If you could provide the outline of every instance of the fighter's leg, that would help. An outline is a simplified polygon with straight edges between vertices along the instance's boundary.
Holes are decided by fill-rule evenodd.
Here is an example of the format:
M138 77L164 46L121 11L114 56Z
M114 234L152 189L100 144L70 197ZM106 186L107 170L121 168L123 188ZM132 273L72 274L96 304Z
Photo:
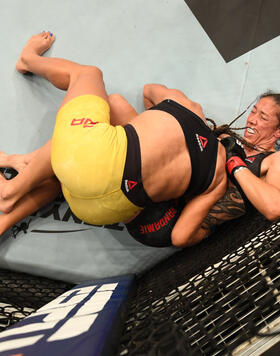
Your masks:
M22 73L29 72L40 75L51 82L54 86L67 91L66 95L61 105L62 107L69 101L77 96L89 94L95 95L107 100L107 96L103 82L102 73L98 68L91 66L84 66L64 59L48 58L40 56L53 44L54 37L49 33L44 33L34 36L28 41L21 54L17 66L17 70ZM38 150L24 171L12 180L8 182L2 177L0 177L1 182L0 197L0 211L8 212L12 210L15 203L27 193L33 189L43 180L52 177L54 174L52 170L50 158L51 146L51 141Z
M109 103L110 107L110 121L111 125L115 126L118 125L124 126L130 122L134 117L138 115L138 114L134 108L130 105L126 99L119 94L111 94L108 98Z
M62 106L68 101L77 96L87 94L93 94L101 97L106 100L108 99L103 82L102 73L97 67L81 65L77 63L64 59L58 58L51 58L43 57L42 55L52 44L55 36L44 32L42 33L31 37L23 49L17 64L17 70L22 73L30 72L45 78L58 88L63 90L67 90L67 93L62 103ZM76 83L79 77L79 84Z
M29 39L21 52L17 63L16 68L20 73L24 74L28 72L39 75L48 80L56 87L63 90L67 90L69 85L70 79L69 70L73 71L77 67L80 65L63 59L50 58L42 57L42 54L49 49L52 45L55 39L54 35L48 32L43 32L33 36Z
M39 149L38 149L25 169L12 180L8 182L1 177L0 204L0 211L7 213L12 210L16 202L29 192L34 189L42 180L50 178L54 175L51 163L51 140L44 145ZM81 66L75 68L69 73L70 77L68 90L62 103L61 107L71 100L78 96L91 94L101 97L106 100L107 96L102 77L102 73L98 68L89 66ZM52 67L51 62L47 61L46 70L52 71Z

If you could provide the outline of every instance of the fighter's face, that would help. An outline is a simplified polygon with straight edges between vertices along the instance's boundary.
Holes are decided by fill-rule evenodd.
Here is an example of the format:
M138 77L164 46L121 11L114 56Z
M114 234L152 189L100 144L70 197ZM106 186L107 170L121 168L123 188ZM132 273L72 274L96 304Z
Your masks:
M271 148L273 148L275 142L280 136L279 120L278 119L277 114L280 110L273 98L267 97L259 100L253 108L251 112L248 117L246 125L247 129L245 130L244 137L247 141L255 145L262 147L271 145Z

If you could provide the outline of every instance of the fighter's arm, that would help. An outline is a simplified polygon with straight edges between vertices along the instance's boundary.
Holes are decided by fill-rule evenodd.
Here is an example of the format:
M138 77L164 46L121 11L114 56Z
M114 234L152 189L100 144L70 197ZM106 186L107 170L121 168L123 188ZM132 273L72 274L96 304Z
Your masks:
M244 161L246 157L245 152L237 141L231 137L228 137L221 140L226 150L227 158L226 165L228 174L231 180L234 184L238 183L246 196L254 207L269 220L272 221L280 217L280 152L277 152L265 158L265 159L262 163L262 176L260 179L250 171Z
M198 243L200 241L207 236L209 236L215 227L227 221L235 219L245 214L246 213L245 206L244 202L241 195L236 187L229 181L227 190L223 197L217 201L215 205L212 207L201 225L200 229L198 230L195 238Z
M173 229L171 234L172 244L179 247L184 247L192 245L200 241L204 237L198 238L200 237L199 232L203 221L206 217L210 210L217 201L224 195L226 187L226 176L221 181L219 185L214 189L208 193L200 195L192 199L185 207L182 212Z
M277 152L266 158L268 159L269 165L264 180L257 177L248 169L243 169L235 173L234 176L237 181L240 185L245 194L249 200L261 214L263 214L268 220L273 221L280 217L280 152Z

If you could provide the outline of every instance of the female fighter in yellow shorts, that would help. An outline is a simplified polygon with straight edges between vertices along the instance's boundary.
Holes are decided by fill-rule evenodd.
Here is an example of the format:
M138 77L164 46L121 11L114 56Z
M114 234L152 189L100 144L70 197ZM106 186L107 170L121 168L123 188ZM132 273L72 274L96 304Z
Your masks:
M42 55L52 44L54 40L53 34L44 32L32 37L23 49L17 64L17 70L21 73L29 72L42 76L58 88L67 91L58 112L52 140L30 155L9 157L9 165L19 170L20 174L10 181L1 178L0 209L7 215L14 214L17 220L27 214L54 199L60 188L55 175L60 183L65 198L74 214L87 223L101 225L131 220L149 204L170 200L183 196L188 203L183 210L172 232L172 243L177 246L185 246L194 235L213 204L222 197L226 189L225 150L207 125L200 105L190 100L181 91L169 89L162 85L151 84L144 87L144 103L147 110L138 115L134 109L121 97L117 95L107 96L101 72L97 67L81 65L62 59L42 57ZM6 157L3 153L1 166Z

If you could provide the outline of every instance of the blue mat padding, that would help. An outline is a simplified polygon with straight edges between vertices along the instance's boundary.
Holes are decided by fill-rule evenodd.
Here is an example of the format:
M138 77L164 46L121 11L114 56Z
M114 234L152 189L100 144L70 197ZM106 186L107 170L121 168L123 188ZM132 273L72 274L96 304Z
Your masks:
M0 356L18 355L31 356L47 356L51 355L62 356L85 356L89 355L94 356L109 355L114 352L116 338L119 334L120 330L122 317L125 313L125 308L129 294L133 285L133 275L128 275L124 276L96 280L76 286L41 308L31 315L18 323L14 326L1 333L0 342Z

